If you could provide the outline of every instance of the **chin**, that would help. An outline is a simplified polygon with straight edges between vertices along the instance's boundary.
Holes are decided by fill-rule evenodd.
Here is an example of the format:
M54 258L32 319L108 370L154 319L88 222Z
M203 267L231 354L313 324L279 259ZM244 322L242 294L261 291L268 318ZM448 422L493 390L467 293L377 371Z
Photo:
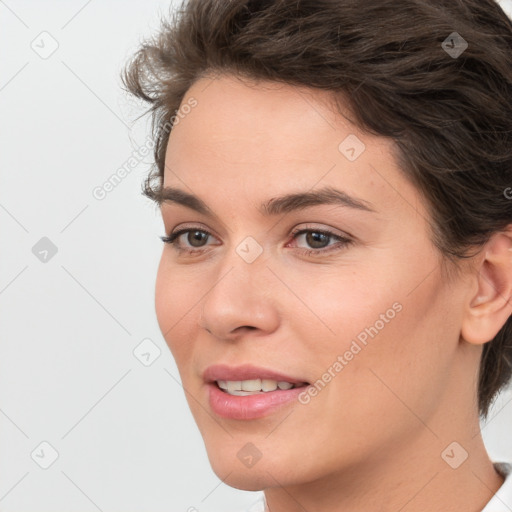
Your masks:
M273 487L281 483L281 472L276 469L270 470L270 465L262 460L258 461L253 467L246 467L237 457L231 458L224 454L209 454L209 460L213 471L225 484L237 489L249 491L260 491L270 487Z
M265 489L276 485L276 482L269 477L261 474L242 474L235 471L222 481L229 486L240 490L249 491L261 491ZM216 473L219 478L222 479L221 475Z

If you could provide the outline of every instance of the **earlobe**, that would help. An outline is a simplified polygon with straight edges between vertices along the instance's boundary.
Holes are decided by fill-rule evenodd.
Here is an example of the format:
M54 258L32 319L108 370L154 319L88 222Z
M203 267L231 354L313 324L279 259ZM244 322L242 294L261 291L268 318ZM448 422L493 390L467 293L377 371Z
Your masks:
M470 344L483 344L493 339L504 325L512 313L512 224L506 230L495 233L484 246L477 257L479 263L474 269L475 286L470 294L461 329L461 337Z

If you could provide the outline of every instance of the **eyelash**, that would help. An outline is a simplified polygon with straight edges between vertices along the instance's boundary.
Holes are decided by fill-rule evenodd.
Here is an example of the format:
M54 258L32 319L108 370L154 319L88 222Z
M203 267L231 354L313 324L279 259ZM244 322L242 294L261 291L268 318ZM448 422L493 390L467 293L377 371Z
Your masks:
M315 249L303 249L299 251L306 256L312 256L323 255L330 252L343 249L354 242L352 239L338 235L328 230L318 229L305 228L294 230L291 234L294 239L300 235L306 233L318 233L338 240L338 243L332 245L327 248ZM172 246L181 254L200 254L204 252L203 248L196 249L184 248L179 247L176 243L176 240L183 234L196 231L210 235L212 234L203 229L187 227L172 233L168 236L160 236L160 238L163 242Z

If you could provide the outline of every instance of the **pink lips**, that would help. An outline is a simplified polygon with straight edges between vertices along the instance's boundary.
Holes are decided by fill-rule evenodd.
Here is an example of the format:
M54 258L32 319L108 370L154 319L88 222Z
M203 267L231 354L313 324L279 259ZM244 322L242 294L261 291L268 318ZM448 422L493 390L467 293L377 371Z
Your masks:
M278 389L274 391L264 392L246 396L235 396L221 390L214 381L220 380L235 381L258 379L269 379L289 382L295 384L305 384L305 380L300 379L271 370L247 365L232 367L225 365L214 365L207 368L203 375L206 385L210 407L215 414L224 418L240 420L250 420L264 417L286 405L297 400L298 395L305 390L305 386L284 390Z

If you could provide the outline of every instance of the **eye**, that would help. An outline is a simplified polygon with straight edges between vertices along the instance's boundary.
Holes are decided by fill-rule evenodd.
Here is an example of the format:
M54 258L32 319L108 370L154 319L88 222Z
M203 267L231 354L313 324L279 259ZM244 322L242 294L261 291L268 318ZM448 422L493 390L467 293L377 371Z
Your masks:
M328 230L312 228L305 228L292 231L293 239L297 240L304 235L304 240L312 249L304 249L300 251L307 255L321 255L332 251L341 250L353 242L353 240L345 236L338 235ZM338 242L334 244L328 244L333 239Z
M292 231L293 240L297 240L305 234L304 240L310 245L311 249L299 249L301 253L308 255L321 255L331 251L340 250L353 243L352 239L345 236L338 235L328 230L309 228L304 228ZM173 245L179 253L194 254L199 254L203 252L209 237L213 236L209 231L195 227L188 227L176 231L167 236L160 236L161 240L165 243ZM179 239L184 235L188 235L184 238L188 245L183 245L183 241ZM333 239L338 242L334 244L328 244Z
M207 231L197 228L183 228L167 236L162 236L160 237L163 242L173 245L180 252L192 253L201 252L193 249L200 249L206 246L202 243L208 240L208 237L212 235ZM179 240L184 234L188 234L185 238L190 245L183 247Z

